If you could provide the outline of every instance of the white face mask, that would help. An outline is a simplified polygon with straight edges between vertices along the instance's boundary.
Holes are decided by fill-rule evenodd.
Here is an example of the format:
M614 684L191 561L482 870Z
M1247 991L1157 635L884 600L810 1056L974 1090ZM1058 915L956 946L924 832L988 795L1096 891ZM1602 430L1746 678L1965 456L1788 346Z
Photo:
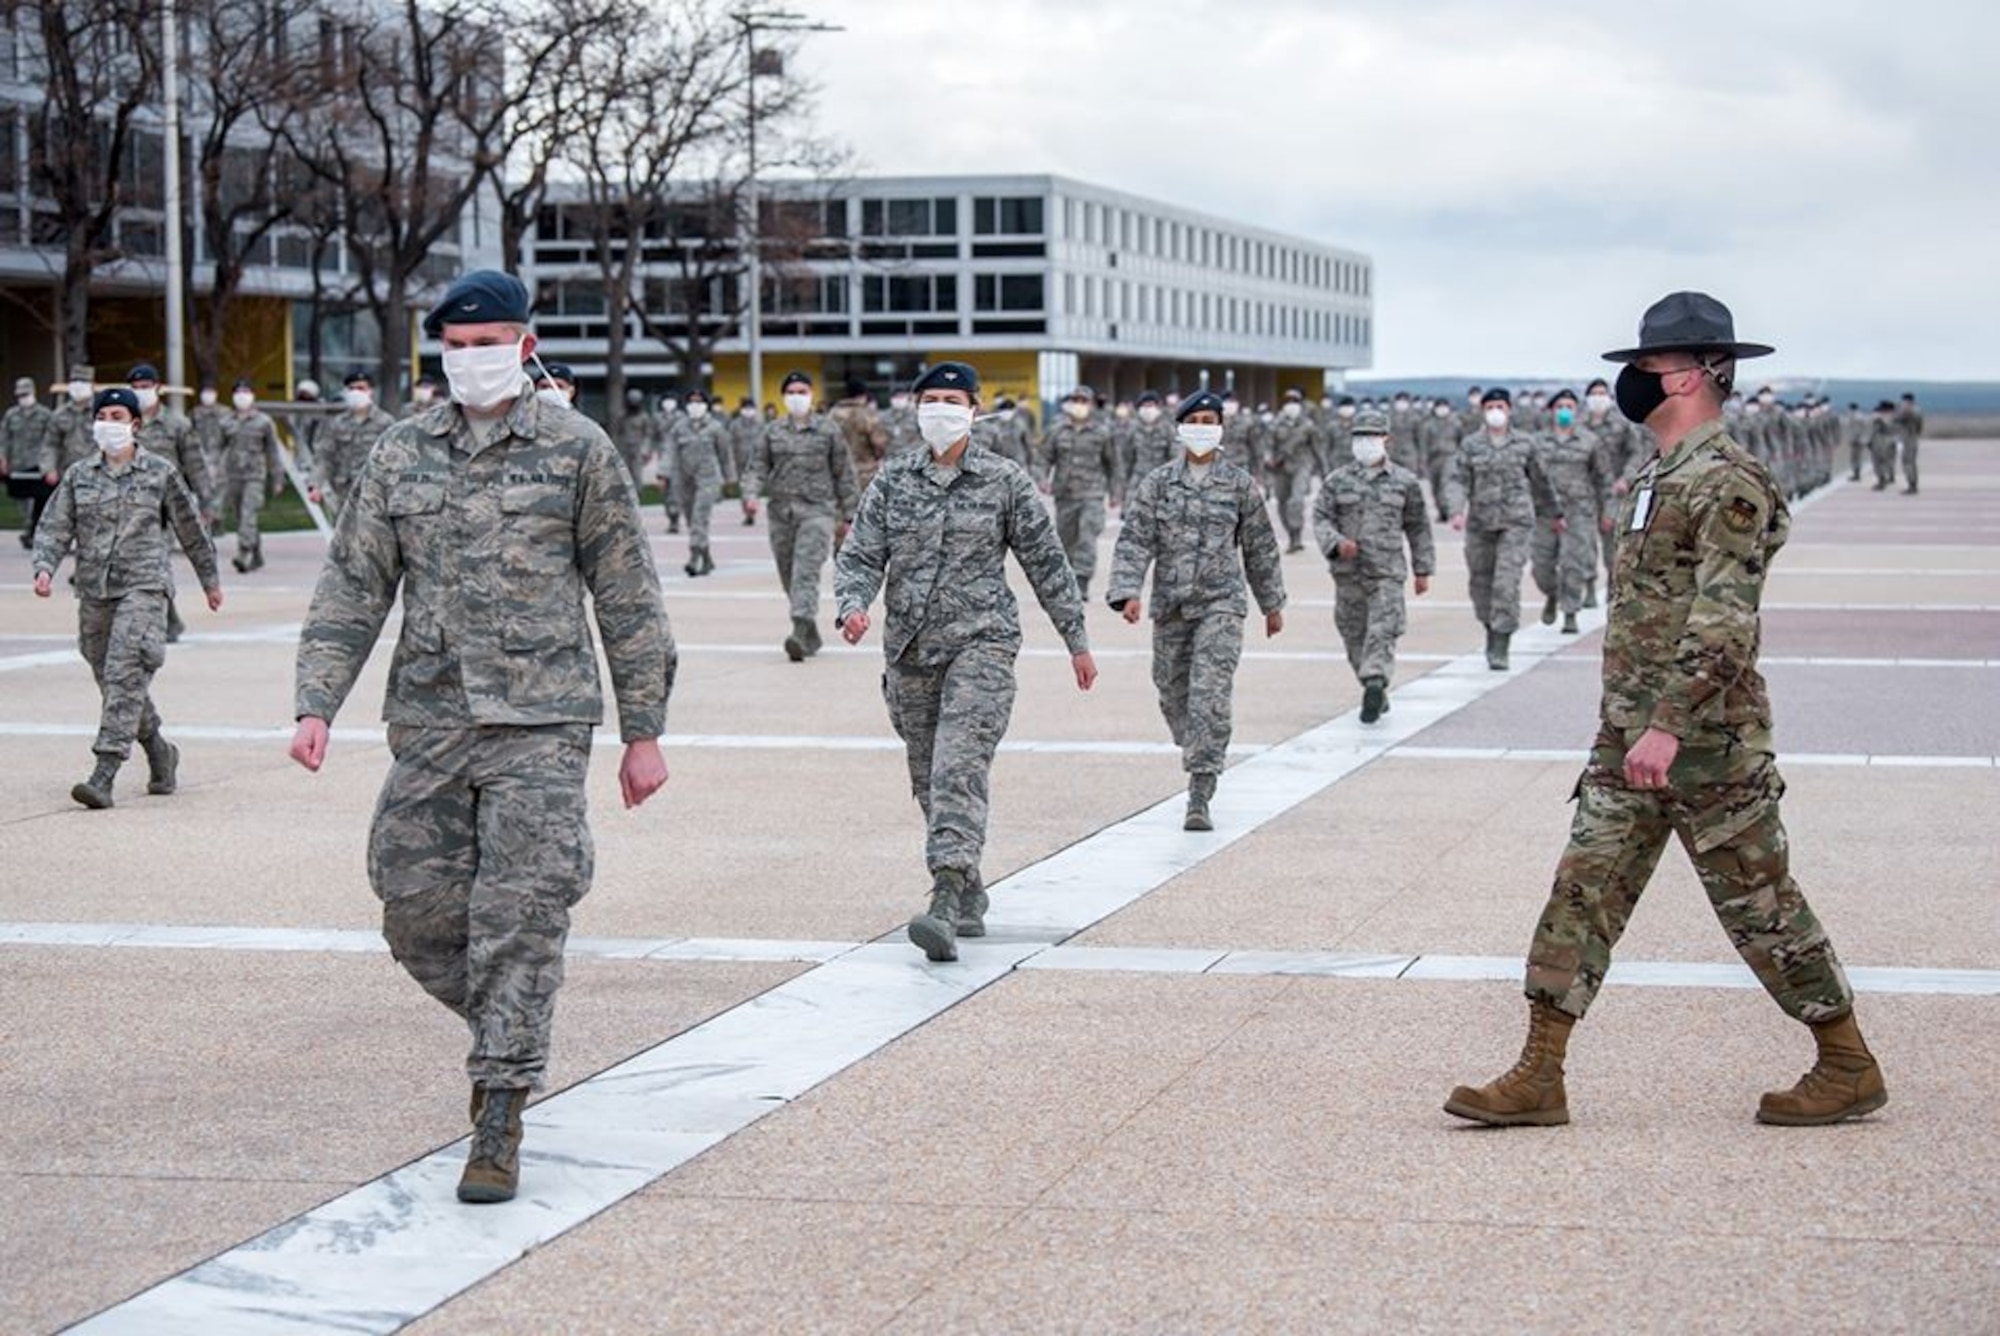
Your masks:
M80 403L86 402L92 397L92 388L89 382L77 380L69 382L67 390L71 402Z
M373 405L373 395L371 390L359 387L349 387L344 392L344 399L347 406L358 412L364 411Z
M540 388L536 392L536 398L546 405L557 408L566 408L570 406L570 401L565 391L558 386L552 385Z
M1376 436L1356 436L1351 443L1351 452L1356 462L1364 467L1374 467L1380 465L1385 459L1387 454L1385 438Z
M442 359L452 401L476 410L494 408L518 396L525 378L521 342L507 344L445 349Z
M1353 405L1342 405L1336 410L1337 416L1343 419L1350 419L1355 416L1356 410Z
M134 392L140 404L142 413L149 413L159 404L159 394L157 388L151 387L135 388Z
M699 420L707 416L709 409L707 403L700 401L694 401L686 404L685 411L690 419Z
M969 406L946 402L921 403L917 408L917 422L920 434L934 455L941 455L966 436L972 423L973 411Z
M34 406L37 401L37 396L31 392L17 395L17 403L24 408Z
M1410 407L1410 402L1406 399L1398 399L1394 401L1394 411L1399 412L1407 412Z
M255 402L255 394L249 391L237 391L232 394L232 404L239 411L247 411L253 407Z
M897 394L892 396L890 401L892 409L899 410L907 409L910 405L910 398L904 394Z
M1091 405L1081 400L1072 400L1064 402L1063 411L1075 420L1082 421L1089 417L1092 410Z
M1016 416L1016 410L1011 408L1001 411L998 415L999 419L1004 422L1012 422Z
M414 388L412 396L413 402L417 407L427 407L434 401L434 389L428 385L421 385Z
M1212 455L1220 445L1223 430L1220 424L1183 423L1177 427L1177 438L1180 445L1193 456L1204 459Z
M1503 429L1508 425L1509 413L1505 408L1496 405L1485 409L1483 415L1484 421L1489 428L1496 430Z
M1223 415L1225 419L1232 418L1240 412L1240 403L1233 400L1224 400Z
M1157 421L1161 415L1161 410L1156 406L1149 404L1138 408L1137 413L1141 421L1150 424Z
M1611 406L1611 399L1609 395L1598 393L1593 393L1586 396L1585 404L1589 412L1596 414L1602 414L1608 411Z
M101 452L108 454L121 452L132 447L134 436L132 424L127 422L100 420L92 422L93 439Z
M661 404L661 411L666 414L671 414L680 410L681 406L678 401L670 398L663 400Z
M1296 401L1285 403L1280 412L1288 419L1295 419L1302 415L1303 409L1302 405Z
M1435 416L1442 419L1451 416L1451 411L1448 405L1442 404L1438 404L1433 411Z
M804 417L810 413L812 406L812 396L808 393L788 393L783 396L783 402L788 413L794 417Z

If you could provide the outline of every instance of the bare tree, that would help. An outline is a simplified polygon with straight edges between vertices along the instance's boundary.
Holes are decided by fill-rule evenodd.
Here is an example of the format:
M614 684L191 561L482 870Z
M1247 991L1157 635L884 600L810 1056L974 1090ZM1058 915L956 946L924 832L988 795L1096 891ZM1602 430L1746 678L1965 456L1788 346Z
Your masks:
M63 246L63 268L58 282L57 327L64 358L71 365L88 361L90 290L97 268L124 257L112 227L122 204L150 201L144 192L158 187L133 166L140 111L157 100L159 85L159 0L47 0L33 8L33 23L47 87L46 100L30 114L30 177L34 191L49 202L51 230Z
M510 62L510 75L517 83L508 129L506 164L498 183L501 262L508 273L519 274L527 236L536 226L564 136L572 132L587 103L585 92L591 78L589 65L601 35L608 30L631 30L645 20L643 0L544 0L516 26L508 41L517 50ZM534 67L536 38L546 29L564 33L569 40L540 66L535 79L522 81L519 72Z

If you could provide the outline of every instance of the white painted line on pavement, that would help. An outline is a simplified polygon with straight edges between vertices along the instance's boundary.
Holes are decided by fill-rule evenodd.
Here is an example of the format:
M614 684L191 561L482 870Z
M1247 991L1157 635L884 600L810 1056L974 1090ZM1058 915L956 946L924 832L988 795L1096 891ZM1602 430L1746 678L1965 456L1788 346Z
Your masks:
M1777 757L1780 769L1798 767L1834 767L1963 768L1980 769L2000 767L2000 757L1983 755L1906 755L1859 753L1836 754L1832 753L1782 753ZM1582 764L1588 757L1588 748L1475 747L1471 746L1399 746L1388 754L1391 759L1458 761L1464 760Z

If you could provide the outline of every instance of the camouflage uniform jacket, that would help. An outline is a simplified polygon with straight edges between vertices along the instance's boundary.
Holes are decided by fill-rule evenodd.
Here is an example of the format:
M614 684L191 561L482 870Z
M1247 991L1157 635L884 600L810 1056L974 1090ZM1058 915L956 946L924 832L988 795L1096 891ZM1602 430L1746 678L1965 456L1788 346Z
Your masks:
M202 526L195 497L175 467L160 457L139 449L123 468L115 468L100 453L66 470L36 531L34 570L53 574L74 543L76 551L75 588L80 598L113 599L134 591L172 591L169 531L188 555L205 591L220 588L214 544Z
M725 482L736 481L736 472L729 444L729 429L711 414L698 421L684 414L675 427L673 467L677 478L687 478L697 486L713 486L719 489Z
M768 424L754 441L749 458L742 467L744 495L763 495L796 508L834 512L844 522L853 516L858 496L854 462L837 426L824 415L798 420L786 417Z
M618 417L616 439L622 454L629 458L641 460L658 450L658 440L661 433L660 423L654 414L642 407L628 408Z
M1212 464L1206 478L1198 481L1184 456L1149 472L1133 491L1115 547L1107 598L1114 608L1139 595L1149 564L1152 568L1151 616L1158 621L1178 613L1190 617L1214 613L1247 614L1246 578L1261 611L1268 615L1286 604L1279 547L1262 494L1247 472L1223 461Z
M30 405L16 405L8 409L0 421L0 458L5 460L7 471L13 474L42 476L52 471L45 461L44 450L52 409L38 402Z
M1920 439L1924 429L1924 416L1920 410L1912 406L1899 406L1896 412L1897 424L1903 440L1908 441Z
M66 398L50 415L44 434L43 456L46 466L45 471L65 475L72 466L98 453L92 432L93 413L87 404L80 407Z
M1430 433L1425 430L1428 423L1428 415L1419 415L1414 409L1406 408L1400 411L1392 409L1390 413L1390 432L1388 450L1391 461L1420 476L1426 472L1426 443ZM1332 457L1334 467L1338 467L1341 456L1337 454Z
M1553 427L1536 439L1536 457L1542 472L1557 499L1559 513L1567 518L1595 522L1609 493L1611 479L1603 473L1599 447L1593 433L1579 427L1564 431Z
M837 621L867 609L886 581L884 647L887 660L927 665L948 662L968 645L983 644L1017 650L1022 640L1017 604L1007 580L1005 557L1011 551L1072 656L1088 649L1084 610L1073 574L1048 514L1025 470L970 443L956 468L938 466L927 452L891 458L864 497L854 527L836 560Z
M1049 481L1056 500L1098 500L1123 491L1122 463L1116 447L1113 430L1100 414L1094 414L1080 422L1066 414L1049 434L1047 444Z
M217 405L207 404L198 404L192 409L190 417L197 437L205 453L218 458L222 443L222 423L228 411Z
M828 415L838 428L848 449L855 468L858 489L865 489L888 454L889 437L874 406L864 399L840 401L829 410Z
M1305 476L1315 471L1323 471L1324 461L1318 428L1302 413L1296 418L1279 413L1271 425L1266 442L1266 467Z
M1027 469L1032 466L1031 438L1026 423L1017 413L1012 417L992 416L978 418L973 424L972 433L974 442L995 454Z
M1600 417L1588 414L1580 419L1578 425L1581 430L1586 430L1596 439L1600 471L1607 485L1627 476L1632 466L1632 457L1638 441L1638 434L1631 423L1614 409L1609 409Z
M1264 449L1261 427L1254 414L1239 411L1224 418L1224 432L1220 452L1222 460L1254 475L1261 469Z
M1433 411L1423 417L1418 429L1423 458L1428 468L1450 468L1463 435L1456 415L1448 412L1441 415Z
M1768 692L1756 665L1760 644L1760 602L1769 564L1788 537L1790 513L1766 470L1729 437L1719 418L1694 429L1663 458L1657 455L1640 470L1635 488L1622 505L1603 654L1602 722L1625 732L1628 743L1647 727L1660 727L1696 751L1770 750Z
M217 492L209 473L193 424L185 417L169 409L162 408L149 417L143 417L135 429L135 441L141 449L172 464L190 488L203 512L212 512Z
M628 742L661 735L677 657L634 485L617 451L600 428L573 410L550 407L526 392L490 438L481 444L456 404L439 405L394 425L376 445L342 513L301 634L296 673L295 713L331 720L352 688L401 589L404 614L382 713L388 723L450 728L598 723L603 713L601 686L583 596L590 594L615 689L622 738Z
M311 480L315 487L331 490L344 499L353 491L374 445L395 422L383 409L373 406L365 413L343 412L322 427L318 433Z
M1129 451L1123 463L1127 489L1132 488L1158 468L1173 461L1179 453L1176 424L1163 414L1149 424L1135 415L1128 437Z
M222 465L231 476L242 477L268 476L271 470L279 468L279 440L274 422L265 412L254 408L247 413L230 412L221 423Z
M1461 441L1452 473L1446 477L1446 510L1453 515L1465 514L1468 528L1480 530L1531 526L1537 515L1561 515L1561 508L1536 458L1534 438L1516 429L1497 439L1484 428Z
M880 413L880 422L887 436L887 453L890 458L922 449L923 445L914 407L896 408L892 407Z
M1313 516L1313 533L1332 573L1402 581L1410 573L1427 577L1436 571L1433 537L1420 481L1416 473L1392 463L1373 468L1352 461L1331 472L1316 499ZM1351 558L1340 558L1337 549L1343 540L1358 543L1359 553ZM1411 556L1406 564L1405 543Z

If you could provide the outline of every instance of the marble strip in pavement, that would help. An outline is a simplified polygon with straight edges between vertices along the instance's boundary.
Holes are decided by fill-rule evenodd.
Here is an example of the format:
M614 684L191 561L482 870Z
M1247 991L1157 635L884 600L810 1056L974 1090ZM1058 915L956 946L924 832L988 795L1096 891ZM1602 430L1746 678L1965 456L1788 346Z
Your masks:
M383 954L389 949L379 932L373 930L57 922L0 922L0 946L343 953ZM568 939L567 954L573 958L719 963L821 963L859 948L859 942L801 939L679 938L612 938L578 936Z
M1860 753L1782 753L1778 759L1781 767L1857 767L1872 766L1906 768L2000 768L2000 757L1976 755L1903 755ZM1388 754L1397 759L1460 761L1566 762L1580 765L1588 758L1586 749L1449 746L1399 746Z
M77 1325L75 1332L211 1336L277 1331L391 1332L566 1232L1010 973L1023 962L1089 927L1330 787L1385 752L1536 666L1570 642L1546 627L1517 634L1512 672L1491 673L1480 656L1467 656L1398 689L1393 714L1365 730L1349 712L1233 767L1213 805L1216 833L1183 832L1179 793L993 884L988 937L964 943L956 965L929 966L900 936L860 946L538 1104L527 1111L521 1197L505 1207L465 1207L453 1197L466 1143L457 1141L189 1269Z

